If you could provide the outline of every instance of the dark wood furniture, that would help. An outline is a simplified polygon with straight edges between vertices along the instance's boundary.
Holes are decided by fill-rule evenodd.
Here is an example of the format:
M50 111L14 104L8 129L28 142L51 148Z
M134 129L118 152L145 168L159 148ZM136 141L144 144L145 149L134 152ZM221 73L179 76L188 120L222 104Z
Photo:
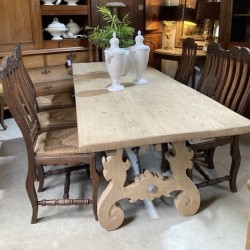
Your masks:
M14 49L14 53L13 54L16 59L18 63L18 70L23 77L22 84L18 82L24 93L24 97L23 102L27 105L32 105L36 111L40 124L41 131L47 131L64 128L76 127L76 112L75 107L65 107L63 104L63 108L59 109L59 106L57 102L57 109L54 109L47 107L47 110L44 110L44 105L40 108L37 101L37 97L33 82L32 81L29 76L23 63L21 51L19 44L17 44Z
M208 47L206 64L205 65L204 72L198 85L197 90L210 97L232 110L241 115L243 114L250 99L250 51L244 48L234 47L229 52L222 49L219 44L214 43ZM191 140L187 142L187 146L193 150L195 154L193 162L194 162L194 167L204 176L205 181L196 185L199 187L203 187L209 185L213 185L225 181L229 181L231 192L237 192L236 179L240 164L241 159L239 145L239 136L232 136L230 137L221 137L199 140ZM230 143L230 154L232 158L230 170L229 174L223 177L212 179L202 170L201 166L205 165L209 168L214 168L213 157L216 147L225 145Z
M164 60L176 61L179 62L181 58L182 54L182 49L180 48L175 48L173 49L157 49L153 52L154 60L154 64L155 68L161 71L161 61ZM206 51L202 50L197 50L196 57L196 63L200 62L204 62L206 57ZM195 83L195 75L193 75L192 78L192 86L194 89Z
M66 129L50 132L40 133L40 124L34 106L30 103L22 102L25 98L23 89L19 86L24 83L25 80L23 76L19 71L19 62L12 56L3 59L3 68L0 72L0 76L2 80L3 88L6 102L23 135L26 146L28 158L27 176L26 183L26 188L32 207L32 216L31 223L36 223L38 219L38 205L47 206L45 205L56 206L60 205L64 206L71 205L80 205L93 203L93 209L96 219L97 217L97 194L99 178L95 168L95 153L83 154L79 151L78 144L77 129L75 128ZM62 165L71 166L88 164L89 171L93 186L92 191L92 200L81 198L83 199L71 199L65 198L61 199L43 200L39 201L37 195L34 184L36 180L40 183L40 187L43 186L44 177L43 166L50 166L57 167Z
M14 49L14 54L15 58L19 61L19 66L23 73L26 74L26 78L28 78L32 89L33 89L34 94L36 97L36 99L38 111L43 111L47 110L60 108L75 107L74 98L73 99L74 91L73 86L71 90L66 92L56 93L48 95L40 96L36 96L36 92L33 84L26 70L23 62L22 53L21 47L19 43L17 43Z
M197 44L196 44L194 39L192 38L187 38L183 41L182 54L180 60L178 63L178 66L174 79L186 85L187 86L192 75L193 77L192 87L195 88L195 67L197 55Z
M95 60L96 57L94 48L89 44L87 39L74 39L52 40L50 34L44 30L53 20L54 16L58 18L60 22L66 24L72 19L81 27L91 24L91 0L79 0L76 6L68 6L66 2L61 1L60 5L45 5L41 0L25 0L21 1L17 0L10 1L6 0L2 0L0 4L0 21L1 25L0 29L1 33L0 44L0 62L4 56L11 53L16 42L20 42L22 48L24 64L32 79L36 89L38 96L70 91L73 87L72 75L70 69L65 69L65 64L68 58L73 58L73 62L86 62Z
M172 49L157 49L152 53L154 54L155 68L161 71L161 61L162 59L167 60L176 61L180 61L182 53L182 49L180 48L176 48ZM199 61L203 61L204 63L206 56L206 51L202 50L197 50L196 60Z
M250 48L250 1L246 0L221 0L220 3L221 8L220 19L220 30L219 41L223 48L229 49L230 48L236 46L246 47Z
M62 102L60 106L58 101L54 104L50 102L51 106L47 105L45 110L45 106L43 103L42 107L38 105L38 96L37 98L33 82L31 80L25 68L23 63L21 49L19 44L17 44L14 49L13 55L17 61L18 65L18 71L21 76L23 81L19 81L17 82L22 92L22 101L26 107L33 106L40 123L39 133L46 131L52 131L60 129L67 128L76 127L76 112L75 107L70 107L64 105L66 104ZM71 172L80 170L84 168L88 170L88 165L81 165L79 166L74 166L52 170L46 171L42 165L40 172L39 185L38 191L43 192L44 178L48 176L61 174L65 174L65 183L63 199L68 199L69 195L70 178ZM62 95L62 93L58 93L53 96L58 96ZM97 220L97 215L95 212L95 216ZM53 110L53 106L54 107L58 108ZM71 92L67 94L71 95ZM68 106L72 106L72 103Z
M79 46L88 51L88 44L86 39L75 39L51 40L51 35L44 30L53 21L54 17L57 17L61 23L67 24L72 18L78 25L82 26L90 24L91 20L90 16L91 5L91 1L87 0L79 0L76 6L72 6L66 5L67 3L63 1L58 5L45 5L41 0L24 0L20 2L19 0L14 0L10 2L7 0L2 0L0 4L0 17L1 25L0 52L10 52L16 42L21 41L23 50L32 50L48 48L62 48L77 47Z

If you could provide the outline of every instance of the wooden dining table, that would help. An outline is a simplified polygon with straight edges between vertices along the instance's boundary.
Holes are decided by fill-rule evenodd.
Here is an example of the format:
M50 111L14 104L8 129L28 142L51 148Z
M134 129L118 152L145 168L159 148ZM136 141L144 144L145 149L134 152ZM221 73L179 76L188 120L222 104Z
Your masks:
M147 67L144 75L149 83L142 85L133 84L133 80L136 76L132 70L125 76L121 77L121 83L125 86L125 90L118 92L110 92L106 89L111 85L111 79L108 73L104 62L96 62L92 63L73 63L73 70L79 143L80 150L84 153L106 151L106 156L102 158L103 168L103 174L108 183L106 188L102 193L98 201L98 218L101 226L107 230L114 230L121 226L124 220L124 212L118 202L123 199L128 199L131 203L140 200L152 200L161 196L170 196L175 191L174 203L178 211L185 216L192 216L198 211L200 204L200 194L196 186L186 174L186 170L192 168L192 162L193 152L186 147L186 140L245 134L250 132L250 121L193 89L180 83L151 67ZM169 161L172 175L167 178L147 170L135 177L133 182L129 184L126 183L127 172L131 165L130 160L123 161L123 150L132 147L164 143L171 142L173 153L166 153L165 157Z

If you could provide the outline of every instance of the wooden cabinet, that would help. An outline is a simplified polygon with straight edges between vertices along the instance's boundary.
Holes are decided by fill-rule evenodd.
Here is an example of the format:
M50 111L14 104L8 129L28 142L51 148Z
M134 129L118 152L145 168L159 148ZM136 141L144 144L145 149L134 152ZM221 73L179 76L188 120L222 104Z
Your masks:
M224 48L230 48L237 45L246 47L250 47L250 0L221 0L221 5L220 28L220 42Z
M8 52L12 50L16 42L19 41L22 43L22 48L25 50L34 49L38 49L42 48L43 41L42 40L42 34L40 10L40 1L34 0L1 0L0 3L0 40L0 52Z
M87 38L75 39L51 40L52 36L45 30L53 21L56 17L60 23L67 25L71 20L81 27L83 30L84 26L89 25L91 21L89 13L90 13L90 1L86 0L80 0L77 5L71 6L62 1L60 5L47 5L41 4L40 7L41 19L43 34L44 48L69 47L75 47L77 46L88 47L88 43ZM81 31L80 34L83 34L83 31Z
M157 19L158 15L159 7L161 1L157 0L149 1L151 0L146 0L145 3L145 18L144 27L145 31L144 36L144 43L150 47L149 64L149 65L154 67L153 51L162 47L162 23Z
M88 42L87 38L51 40L52 36L45 30L53 21L57 17L59 22L65 24L69 23L71 19L82 28L86 25L91 25L91 0L79 0L75 6L71 6L62 0L60 5L44 5L43 1L37 0L0 0L0 30L1 34L0 39L0 59L12 52L16 42L20 43L22 48L24 63L37 89L39 95L48 94L49 91L54 92L67 91L68 88L73 86L73 82L70 69L66 69L64 65L69 57L75 62L85 62L95 60L93 51Z
M154 65L154 61L153 54L154 50L161 48L162 42L162 33L156 33L152 32L152 33L147 32L144 36L144 44L149 46L150 48L149 62L148 64L153 67L156 67L156 65Z
M23 51L47 49L56 48L69 48L69 52L71 47L82 47L82 51L88 51L88 41L86 38L82 39L73 39L51 40L52 36L45 30L51 22L52 23L55 17L62 23L66 25L72 18L81 28L86 25L90 25L91 19L90 10L91 12L90 0L79 0L78 5L74 6L66 5L66 2L62 1L60 5L44 5L42 1L38 0L0 0L0 30L1 34L0 39L0 53L6 52L7 53L12 51L16 42L20 42Z

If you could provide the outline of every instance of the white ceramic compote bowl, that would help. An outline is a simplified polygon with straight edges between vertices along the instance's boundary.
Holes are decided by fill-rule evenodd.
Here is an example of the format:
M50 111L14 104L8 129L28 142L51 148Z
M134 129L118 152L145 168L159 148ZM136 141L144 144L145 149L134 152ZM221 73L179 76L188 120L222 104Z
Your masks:
M45 31L49 32L52 36L52 40L60 40L64 39L60 36L62 35L68 30L64 24L59 22L57 18L54 18L53 22L51 24L50 23L46 29L45 27Z
M116 38L116 34L114 31L113 36L114 37L110 39L110 48L104 50L105 58L105 60L107 69L112 81L112 85L107 89L110 91L120 91L125 89L123 85L120 84L120 79L122 75L126 61L126 51L123 49L119 48L119 40L120 39Z
M133 82L136 84L145 84L149 82L143 77L143 73L145 72L148 62L149 58L149 54L150 50L149 46L143 44L144 38L141 34L141 31L138 31L138 34L135 39L136 43L135 45L130 47L131 53L131 63L136 73L136 78Z
M63 0L69 4L66 5L78 5L76 3L80 0Z

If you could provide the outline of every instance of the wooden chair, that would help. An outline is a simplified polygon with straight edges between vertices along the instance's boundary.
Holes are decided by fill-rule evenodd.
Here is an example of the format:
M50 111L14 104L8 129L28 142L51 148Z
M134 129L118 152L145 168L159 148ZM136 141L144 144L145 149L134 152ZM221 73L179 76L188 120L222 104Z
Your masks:
M33 106L36 111L36 114L40 122L39 133L47 131L51 131L61 129L75 127L77 126L76 117L76 112L75 107L62 107L60 110L58 106L57 109L53 109L39 112L39 108L37 102L37 98L35 89L33 83L30 78L24 66L22 58L21 49L20 45L18 43L14 49L14 56L17 60L18 64L18 72L20 76L23 81L16 82L18 85L22 94L22 101L25 106ZM71 172L80 170L86 167L77 165L69 168L65 168L47 171L43 167L43 173L40 178L40 183L38 191L42 193L43 189L44 177L61 174L65 174L65 183L67 183L65 190L64 197L68 197L69 188L70 184L70 178Z
M34 93L36 97L37 107L39 112L54 109L71 107L75 107L74 97L73 99L74 92L73 87L71 92L63 93L58 93L49 95L41 96L36 96L36 93L34 88ZM21 70L23 70L23 72L27 74L27 78L30 78L27 72L26 72L22 57L22 53L20 44L18 43L17 43L14 49L14 55L19 61Z
M195 152L194 161L194 165L199 172L205 177L205 181L196 185L199 187L203 187L209 185L213 185L225 181L229 181L231 192L237 192L236 180L240 164L241 159L239 145L239 136L232 136L230 137L223 137L200 140L192 140L188 141L187 146L191 148ZM228 52L224 51L221 55L221 63L218 64L216 73L219 73L213 78L218 78L215 82L215 86L210 88L214 90L212 95L215 100L241 115L243 115L250 98L250 49L235 47ZM206 166L209 168L214 168L213 159L214 152L217 146L222 146L230 143L231 166L229 175L228 175L214 179L210 179L208 175L202 170L200 166Z
M198 91L209 97L214 98L214 94L219 83L221 81L225 78L225 74L228 72L225 72L226 68L225 67L223 72L224 63L225 64L227 59L226 52L221 46L219 43L212 43L208 46L207 50L207 54L205 63L204 68L201 74L197 87L197 91Z
M193 38L187 38L183 41L182 54L182 55L180 60L178 64L178 66L174 79L186 85L188 85L191 76L195 74L196 55L197 53L197 45L194 40Z
M244 114L245 109L250 99L250 50L245 48L240 48L236 47L228 51L223 50L219 44L212 43L208 48L208 55L202 75L197 88L200 92L210 97L241 115ZM196 140L191 140L187 142L187 146L191 148L194 152L194 158L193 160L195 169L205 178L205 181L196 185L200 188L210 185L214 185L224 181L229 181L231 192L237 192L236 180L240 164L239 136L232 136L230 137L225 137ZM230 153L232 158L230 171L229 175L212 179L204 172L201 166L205 166L208 168L214 168L213 159L214 152L217 146L222 146L230 143ZM163 157L168 149L168 143L162 145L162 149ZM165 171L167 166L165 162L165 158L162 157L162 170ZM192 174L190 171L189 175L192 179Z
M36 223L38 214L38 205L47 206L45 205L53 206L64 205L62 206L88 204L93 203L93 211L97 220L97 196L99 180L95 165L95 153L84 154L80 152L78 145L77 128L70 128L47 132L41 132L39 119L33 104L23 102L24 96L20 85L25 83L23 77L20 73L19 67L19 63L14 56L10 56L3 59L3 68L0 72L0 76L2 80L3 88L5 96L5 100L13 117L21 130L26 145L28 160L28 170L26 182L26 190L32 206L32 216L31 223ZM67 198L59 199L43 200L39 201L37 195L34 185L35 180L39 180L39 190L42 190L44 178L43 166L49 166L56 168L64 164L68 168L77 165L83 165L89 170L92 183L92 200L88 199L71 199Z
M63 128L77 127L76 116L76 112L75 107L66 107L65 105L61 105L62 108L59 109L59 105L51 105L50 108L48 106L46 111L40 111L40 109L37 100L36 91L34 85L29 76L24 66L22 58L21 49L20 45L18 43L14 49L14 56L17 60L19 65L18 68L19 73L22 77L23 81L20 87L23 92L23 98L24 96L23 102L27 105L33 105L37 113L40 123L41 131L48 131ZM52 107L57 107L57 109L52 109Z

